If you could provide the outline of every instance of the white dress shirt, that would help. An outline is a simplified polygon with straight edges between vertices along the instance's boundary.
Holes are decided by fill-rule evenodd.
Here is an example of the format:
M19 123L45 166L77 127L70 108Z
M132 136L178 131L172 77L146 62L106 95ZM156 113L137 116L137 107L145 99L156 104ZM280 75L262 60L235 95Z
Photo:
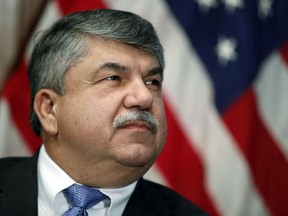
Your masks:
M39 155L38 164L38 216L60 216L71 207L68 203L62 191L76 182L72 179L50 158L47 153L44 145L42 145ZM118 216L122 214L127 203L129 199L135 188L137 181L125 187L113 189L98 189L104 194L111 198L107 199L95 205L87 210L88 214L92 216L94 215L101 216Z

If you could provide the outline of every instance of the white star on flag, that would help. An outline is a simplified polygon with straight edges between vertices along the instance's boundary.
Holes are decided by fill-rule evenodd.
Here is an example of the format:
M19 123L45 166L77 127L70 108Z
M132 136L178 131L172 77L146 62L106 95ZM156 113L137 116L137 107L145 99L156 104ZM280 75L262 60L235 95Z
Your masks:
M225 66L230 61L235 61L237 58L237 54L235 50L236 50L237 44L236 40L231 38L220 37L218 40L218 42L215 49L220 64Z
M273 4L272 0L259 0L258 10L258 14L260 18L265 19L269 16L271 16L273 12L272 9L272 4Z
M205 13L209 12L209 9L214 7L214 9L217 5L217 4L216 0L195 0L199 5L201 11Z
M228 12L233 13L235 12L236 8L243 8L244 5L243 0L223 0L223 1Z

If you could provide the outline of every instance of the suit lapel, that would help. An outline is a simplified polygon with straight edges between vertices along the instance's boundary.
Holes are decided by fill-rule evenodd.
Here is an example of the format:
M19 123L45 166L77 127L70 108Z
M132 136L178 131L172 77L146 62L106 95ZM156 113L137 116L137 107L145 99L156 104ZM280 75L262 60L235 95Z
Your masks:
M1 211L0 213L6 216L27 215L32 216L37 215L38 211L37 201L38 197L37 174L37 169L38 151L32 158L20 159L16 159L20 161L5 173L5 177L4 181L0 184L0 209L2 209L3 213Z
M129 200L125 209L124 208L123 216L136 216L134 215L141 216L166 216L171 215L171 212L169 207L163 200L159 195L158 191L151 187L147 181L140 179L138 182L136 187Z

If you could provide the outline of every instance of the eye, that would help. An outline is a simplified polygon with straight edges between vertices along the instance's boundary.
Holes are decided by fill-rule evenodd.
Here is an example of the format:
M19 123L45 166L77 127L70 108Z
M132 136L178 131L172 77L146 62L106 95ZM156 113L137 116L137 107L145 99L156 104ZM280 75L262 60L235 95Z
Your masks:
M157 89L161 89L162 82L157 79L152 79L150 80L149 80L145 82L146 84L147 85L152 87L150 88Z
M118 76L114 75L113 75L112 76L106 77L105 80L112 81L117 81L122 79Z

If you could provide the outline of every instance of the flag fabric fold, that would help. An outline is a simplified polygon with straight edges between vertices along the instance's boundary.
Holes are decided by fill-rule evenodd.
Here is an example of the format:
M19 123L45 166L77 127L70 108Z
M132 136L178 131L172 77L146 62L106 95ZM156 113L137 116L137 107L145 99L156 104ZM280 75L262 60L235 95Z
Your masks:
M145 177L171 187L213 215L242 216L272 215L279 216L288 215L286 204L288 196L288 102L286 94L288 90L288 20L288 1L274 0L257 1L239 0L229 1L209 0L180 1L172 0L88 0L84 1L70 0L49 0L35 32L45 29L62 16L75 11L100 8L108 8L125 10L137 13L153 23L164 46L166 63L164 83L164 96L168 126L168 135L166 145L161 155ZM27 52L17 68L7 80L1 94L0 103L0 156L21 155L31 155L41 144L41 139L34 135L29 125L29 85L27 79L27 66L33 42L32 41L27 46Z

